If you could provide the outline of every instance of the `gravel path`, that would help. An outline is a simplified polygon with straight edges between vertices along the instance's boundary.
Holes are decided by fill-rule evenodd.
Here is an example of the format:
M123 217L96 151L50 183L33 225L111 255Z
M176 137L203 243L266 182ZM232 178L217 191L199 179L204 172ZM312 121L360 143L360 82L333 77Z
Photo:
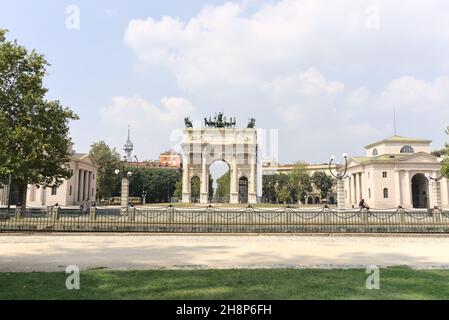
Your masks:
M82 269L106 268L116 270L165 269L240 268L340 268L363 267L369 265L386 266L405 265L416 268L449 268L449 236L432 236L338 235L334 236L318 235L237 235L146 235L124 234L38 234L33 235L1 234L0 239L0 272L63 271L67 265L76 265Z

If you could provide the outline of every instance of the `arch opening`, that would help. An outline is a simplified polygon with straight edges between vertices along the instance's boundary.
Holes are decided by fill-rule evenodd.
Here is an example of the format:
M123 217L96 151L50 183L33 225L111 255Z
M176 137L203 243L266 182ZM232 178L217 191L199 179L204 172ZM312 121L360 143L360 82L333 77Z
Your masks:
M412 190L413 208L421 209L430 207L429 206L428 192L429 190L428 181L424 174L416 174L412 179L411 184L412 182Z
M200 201L200 190L201 182L199 177L198 176L194 176L191 180L191 202L194 203L199 203Z
M230 167L228 163L224 160L216 160L210 164L209 169L209 201L212 203L230 203Z
M248 203L248 178L244 177L246 176L241 176L239 180L239 190L238 195L239 199L239 203Z

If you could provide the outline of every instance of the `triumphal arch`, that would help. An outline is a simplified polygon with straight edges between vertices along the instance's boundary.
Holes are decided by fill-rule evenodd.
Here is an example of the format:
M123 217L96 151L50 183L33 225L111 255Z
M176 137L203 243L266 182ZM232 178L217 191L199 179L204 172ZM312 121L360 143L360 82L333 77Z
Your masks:
M236 119L232 118L228 120L220 113L213 118L204 119L205 128L193 128L192 124L188 118L185 119L186 128L183 133L183 140L182 144L183 154L183 203L191 203L192 179L200 179L200 203L209 203L209 168L215 161L223 161L228 164L230 172L230 197L229 202L233 204L242 203L257 203L257 156L258 152L257 133L255 126L255 118L251 120L246 128L236 128Z

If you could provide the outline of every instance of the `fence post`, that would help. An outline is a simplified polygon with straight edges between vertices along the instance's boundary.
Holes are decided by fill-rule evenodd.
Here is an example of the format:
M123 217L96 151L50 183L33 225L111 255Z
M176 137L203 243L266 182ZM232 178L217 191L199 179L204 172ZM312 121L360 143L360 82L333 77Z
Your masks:
M174 207L171 205L170 204L168 211L168 216L167 214L168 222L169 224L173 224L174 222Z
M441 222L441 214L442 210L438 209L434 209L432 213L434 219L433 220L434 223L436 224L440 224Z
M405 210L404 208L400 208L399 207L398 212L400 215L400 221L401 225L404 225L406 223L405 218Z
M91 221L95 221L96 219L96 206L95 208L94 206L90 208L90 212L89 219Z
M60 210L59 206L56 206L51 209L51 210L53 221L58 221L59 219L59 210Z
M22 207L18 206L17 208L16 206L15 213L15 218L16 220L20 220L22 217L23 210Z
M134 222L135 220L135 212L136 208L134 207L128 207L128 219L130 222Z

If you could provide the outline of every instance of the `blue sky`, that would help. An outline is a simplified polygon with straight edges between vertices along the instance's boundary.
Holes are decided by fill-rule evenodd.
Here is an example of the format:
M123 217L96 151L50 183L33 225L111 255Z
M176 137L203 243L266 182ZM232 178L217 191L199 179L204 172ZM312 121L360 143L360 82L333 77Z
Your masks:
M0 0L0 27L10 29L9 37L44 54L52 65L46 83L50 90L49 98L58 99L78 113L82 119L73 123L71 132L77 151L87 152L92 141L104 140L119 149L125 143L128 123L132 126L132 139L140 159L156 158L159 153L175 145L183 124L183 118L190 115L198 126L202 119L222 110L229 116L235 116L241 126L245 126L248 118L255 117L259 128L279 130L279 160L284 163L293 161L326 162L330 154L364 154L363 146L393 134L393 109L397 110L398 134L433 139L435 148L441 147L446 140L444 129L449 123L449 4L445 1L399 1L301 0L265 1L249 0L229 2L223 1L43 1ZM72 30L66 29L67 5L76 5L80 11L80 29Z

